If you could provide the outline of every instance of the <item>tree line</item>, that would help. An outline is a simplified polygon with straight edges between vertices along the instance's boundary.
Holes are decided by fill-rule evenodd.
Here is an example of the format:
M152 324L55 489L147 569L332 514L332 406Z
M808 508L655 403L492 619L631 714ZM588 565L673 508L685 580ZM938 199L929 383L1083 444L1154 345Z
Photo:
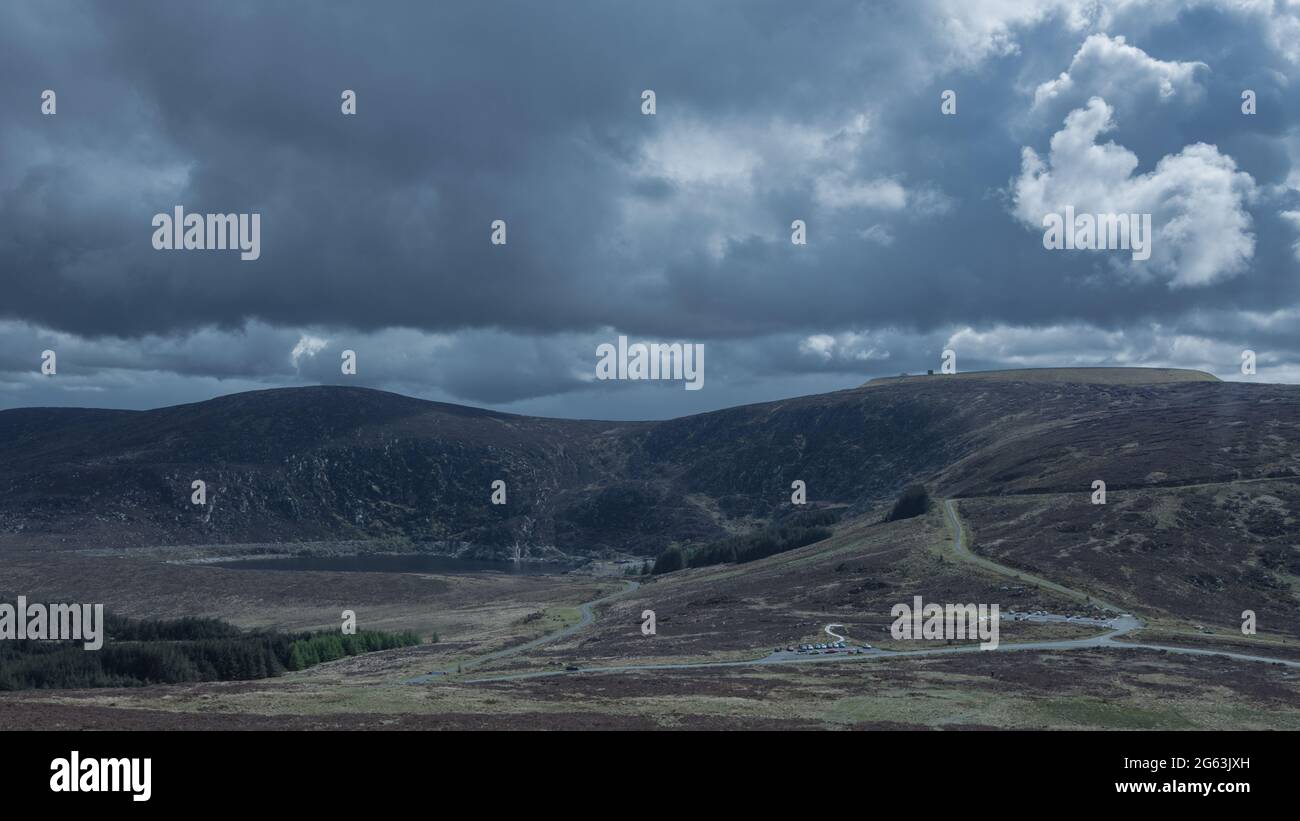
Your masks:
M352 635L318 632L245 631L218 619L137 620L105 614L106 641L102 650L86 651L80 642L21 640L0 642L0 690L63 688L121 687L184 682L248 680L266 678L348 656L421 644L421 638L408 630L399 633L362 630Z
M702 567L728 563L746 563L799 548L830 537L832 533L828 526L837 522L842 514L840 510L828 509L804 512L790 518L786 523L753 533L730 537L692 548L671 545L657 556L651 572L656 575L689 567Z

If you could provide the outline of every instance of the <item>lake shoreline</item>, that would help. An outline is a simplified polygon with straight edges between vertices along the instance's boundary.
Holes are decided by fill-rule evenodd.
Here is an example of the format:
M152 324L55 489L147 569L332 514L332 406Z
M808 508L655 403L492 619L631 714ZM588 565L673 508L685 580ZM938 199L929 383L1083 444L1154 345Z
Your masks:
M296 571L426 573L453 575L471 575L485 573L499 573L505 575L558 575L582 568L590 562L579 560L512 560L482 559L425 553L372 552L353 554L311 555L289 554L265 554L180 560L172 563L206 565L238 570L266 570L284 572Z

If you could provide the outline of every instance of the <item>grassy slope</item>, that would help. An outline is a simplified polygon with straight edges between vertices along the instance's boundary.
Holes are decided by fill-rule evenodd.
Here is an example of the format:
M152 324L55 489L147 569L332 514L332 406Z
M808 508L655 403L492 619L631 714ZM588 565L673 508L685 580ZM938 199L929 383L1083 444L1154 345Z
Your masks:
M1142 651L1078 651L1026 654L983 653L957 657L884 661L861 664L575 676L470 686L453 678L426 686L403 685L403 678L484 647L463 643L366 655L265 682L135 691L75 692L0 698L0 727L41 726L58 719L74 726L522 727L759 727L896 728L915 727L1138 728L1300 728L1300 683L1274 667L1210 658L1186 659ZM1005 582L961 561L941 561L949 535L938 513L886 526L853 521L827 542L740 567L693 570L663 578L602 609L595 625L567 642L510 662L510 666L629 657L672 658L761 651L779 631L791 639L815 637L826 620L844 622L853 638L864 638L886 623L888 605L916 592L933 601L1000 601L1007 607L1069 607L1033 589L1004 590ZM659 636L644 637L636 630L643 606L658 610Z

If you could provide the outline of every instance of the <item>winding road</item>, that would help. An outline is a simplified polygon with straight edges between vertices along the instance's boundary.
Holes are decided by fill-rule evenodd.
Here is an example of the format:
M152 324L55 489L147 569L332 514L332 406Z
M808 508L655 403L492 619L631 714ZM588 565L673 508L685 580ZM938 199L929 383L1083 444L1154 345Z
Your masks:
M541 671L459 680L463 683L482 683L595 673L623 673L647 671L762 666L781 664L807 664L864 662L875 659L932 656L977 652L1027 651L1054 651L1080 649L1113 648L1154 650L1183 655L1224 657L1242 661L1269 663L1300 669L1300 661L1224 651L1118 641L1114 639L1144 627L1143 622L1114 605L1042 578L1000 564L970 551L966 546L964 530L952 499L942 502L946 521L953 532L953 551L959 558L997 574L1032 583L1083 602L1090 602L1117 615L1107 620L1076 619L1048 614L1023 616L1023 620L1045 623L1082 623L1110 627L1104 634L1078 639L1004 643L985 651L978 645L947 646L921 650L889 651L873 648L854 654L843 653L815 655L786 651L776 651L764 657L735 661L634 664L583 668L579 670ZM629 580L623 590L581 605L583 617L579 623L525 644L479 657L462 665L462 669L522 652L566 637L594 622L592 607L628 593L640 585ZM439 680L440 676L432 674L411 679L407 683L419 684ZM832 636L830 628L843 626L831 623L825 630Z

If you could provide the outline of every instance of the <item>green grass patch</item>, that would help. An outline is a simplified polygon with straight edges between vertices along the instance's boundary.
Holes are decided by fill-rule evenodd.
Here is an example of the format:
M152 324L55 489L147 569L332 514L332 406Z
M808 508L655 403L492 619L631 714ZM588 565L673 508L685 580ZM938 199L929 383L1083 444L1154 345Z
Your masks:
M1150 708L1108 702L1093 698L1072 698L1040 702L1036 706L1046 724L1065 724L1080 728L1117 729L1158 729L1165 730L1188 729L1196 726L1177 710L1168 708Z

